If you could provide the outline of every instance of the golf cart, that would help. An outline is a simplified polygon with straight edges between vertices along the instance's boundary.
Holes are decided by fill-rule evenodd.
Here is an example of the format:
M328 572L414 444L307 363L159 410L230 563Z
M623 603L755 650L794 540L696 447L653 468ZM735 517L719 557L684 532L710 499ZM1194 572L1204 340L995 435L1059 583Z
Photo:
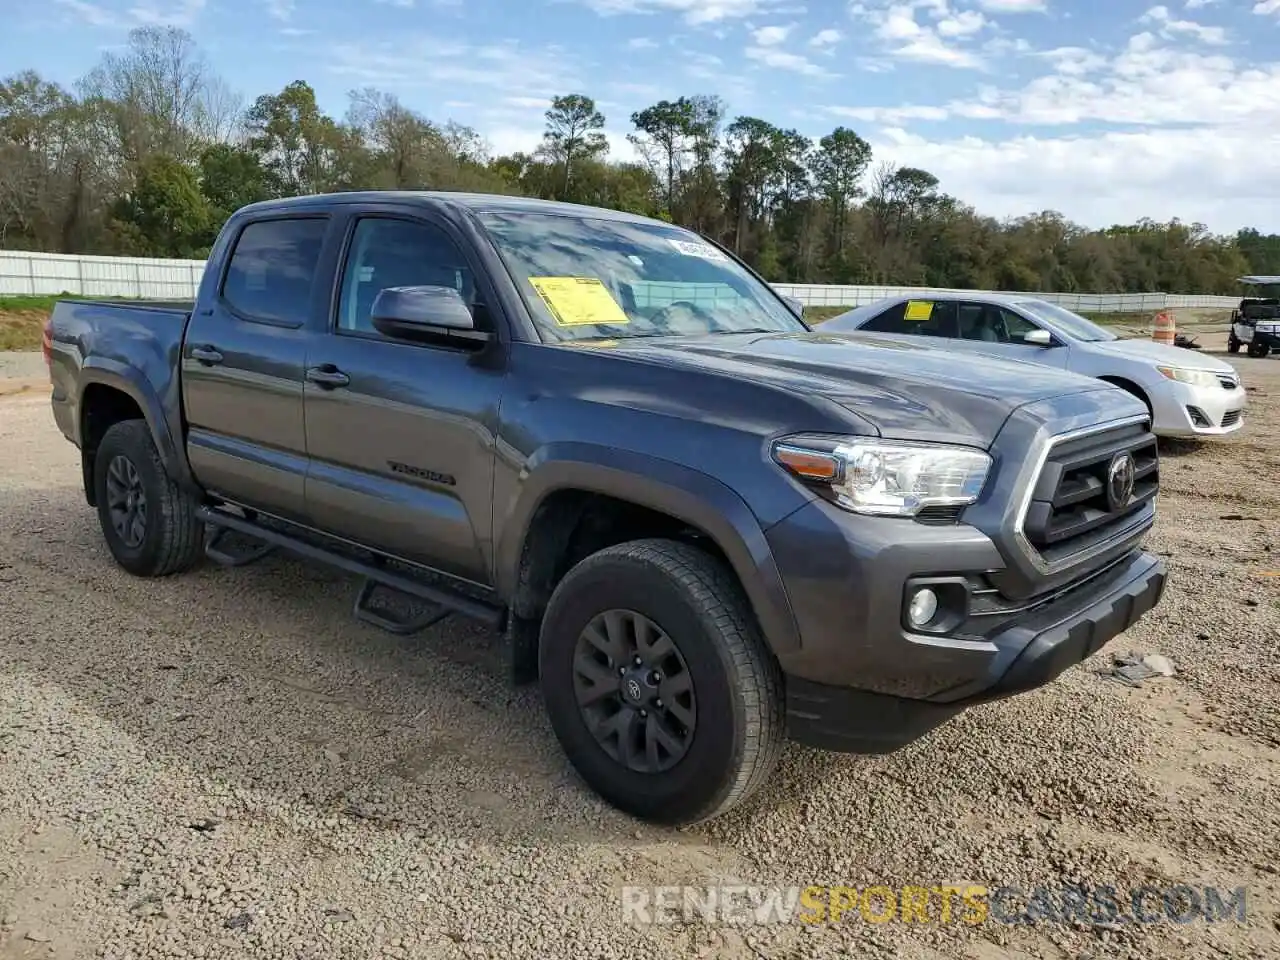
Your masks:
M1280 353L1280 296L1280 276L1247 276L1238 279L1246 288L1246 294L1256 292L1257 296L1246 296L1232 313L1228 344L1228 352L1237 353L1244 344L1250 357L1266 357L1273 349Z

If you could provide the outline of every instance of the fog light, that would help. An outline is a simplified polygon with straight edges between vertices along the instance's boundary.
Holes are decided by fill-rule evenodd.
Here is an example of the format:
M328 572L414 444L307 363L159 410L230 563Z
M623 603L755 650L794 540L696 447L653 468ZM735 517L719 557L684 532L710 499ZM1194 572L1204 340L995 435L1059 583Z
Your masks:
M938 598L934 591L928 588L921 588L915 592L911 599L908 611L909 620L912 626L919 628L928 624L936 614L938 607Z

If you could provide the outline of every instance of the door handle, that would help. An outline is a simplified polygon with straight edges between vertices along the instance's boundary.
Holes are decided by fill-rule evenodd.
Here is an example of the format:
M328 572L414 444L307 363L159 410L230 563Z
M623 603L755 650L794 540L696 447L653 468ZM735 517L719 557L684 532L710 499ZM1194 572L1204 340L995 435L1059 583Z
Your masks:
M204 365L215 365L223 362L223 355L217 350L209 346L198 346L193 348L190 352L191 357Z
M350 377L331 364L326 364L321 366L309 368L306 372L306 379L311 382L326 389L332 389L347 386L350 382Z

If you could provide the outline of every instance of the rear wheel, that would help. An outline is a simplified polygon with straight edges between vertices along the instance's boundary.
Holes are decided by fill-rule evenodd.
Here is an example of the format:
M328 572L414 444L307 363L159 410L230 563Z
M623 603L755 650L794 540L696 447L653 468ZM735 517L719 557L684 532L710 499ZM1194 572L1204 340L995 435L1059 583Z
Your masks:
M757 627L741 588L722 562L695 547L669 540L643 540L607 548L583 560L564 577L551 598L542 626L540 653L541 686L553 728L570 761L589 786L615 806L639 818L671 825L711 819L745 799L765 781L777 761L784 733L781 674Z
M1227 347L1229 353L1238 353L1241 344L1233 335L1229 335Z
M98 514L106 543L117 563L134 575L153 577L169 575L193 566L202 555L204 526L196 517L197 501L169 478L144 420L128 420L111 425L101 440L94 459L94 480Z

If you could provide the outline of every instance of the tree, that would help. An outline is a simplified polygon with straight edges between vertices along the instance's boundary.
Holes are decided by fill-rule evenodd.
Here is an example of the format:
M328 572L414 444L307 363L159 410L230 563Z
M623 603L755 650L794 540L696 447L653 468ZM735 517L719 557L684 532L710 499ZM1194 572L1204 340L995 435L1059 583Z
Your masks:
M303 81L293 81L278 94L259 96L245 117L250 147L261 156L264 167L273 175L286 195L314 194L342 188L354 180L353 174L366 162L359 133L350 129L342 129L318 108L313 88Z
M199 180L201 192L209 206L214 219L220 223L241 206L282 195L281 186L276 177L264 167L258 154L245 147L226 144L213 144L206 148L199 159Z
M139 168L135 190L118 202L115 219L121 234L135 253L148 256L190 259L207 256L215 231L211 208L201 191L195 171L175 158L162 155L148 157Z
M563 168L562 187L559 199L569 199L571 181L574 165L581 160L597 158L607 152L608 146L603 133L606 118L596 107L594 99L580 94L553 97L552 105L546 112L546 131L544 135L544 149L549 159Z
M81 85L84 98L107 104L114 123L120 159L127 163L141 164L156 153L187 160L199 142L211 138L225 127L229 95L224 85L214 77L190 34L176 27L145 26L131 30L123 53L106 52L99 65L88 74Z
M700 120L697 103L689 98L681 97L675 101L664 100L631 115L631 122L639 132L627 135L655 175L661 177L664 186L665 210L670 215L674 215L677 178L683 173L684 162L693 149L700 130Z
M820 139L812 160L812 169L815 182L827 205L830 230L830 247L833 254L840 256L844 254L849 206L862 193L860 182L871 160L871 146L851 129L841 126Z

